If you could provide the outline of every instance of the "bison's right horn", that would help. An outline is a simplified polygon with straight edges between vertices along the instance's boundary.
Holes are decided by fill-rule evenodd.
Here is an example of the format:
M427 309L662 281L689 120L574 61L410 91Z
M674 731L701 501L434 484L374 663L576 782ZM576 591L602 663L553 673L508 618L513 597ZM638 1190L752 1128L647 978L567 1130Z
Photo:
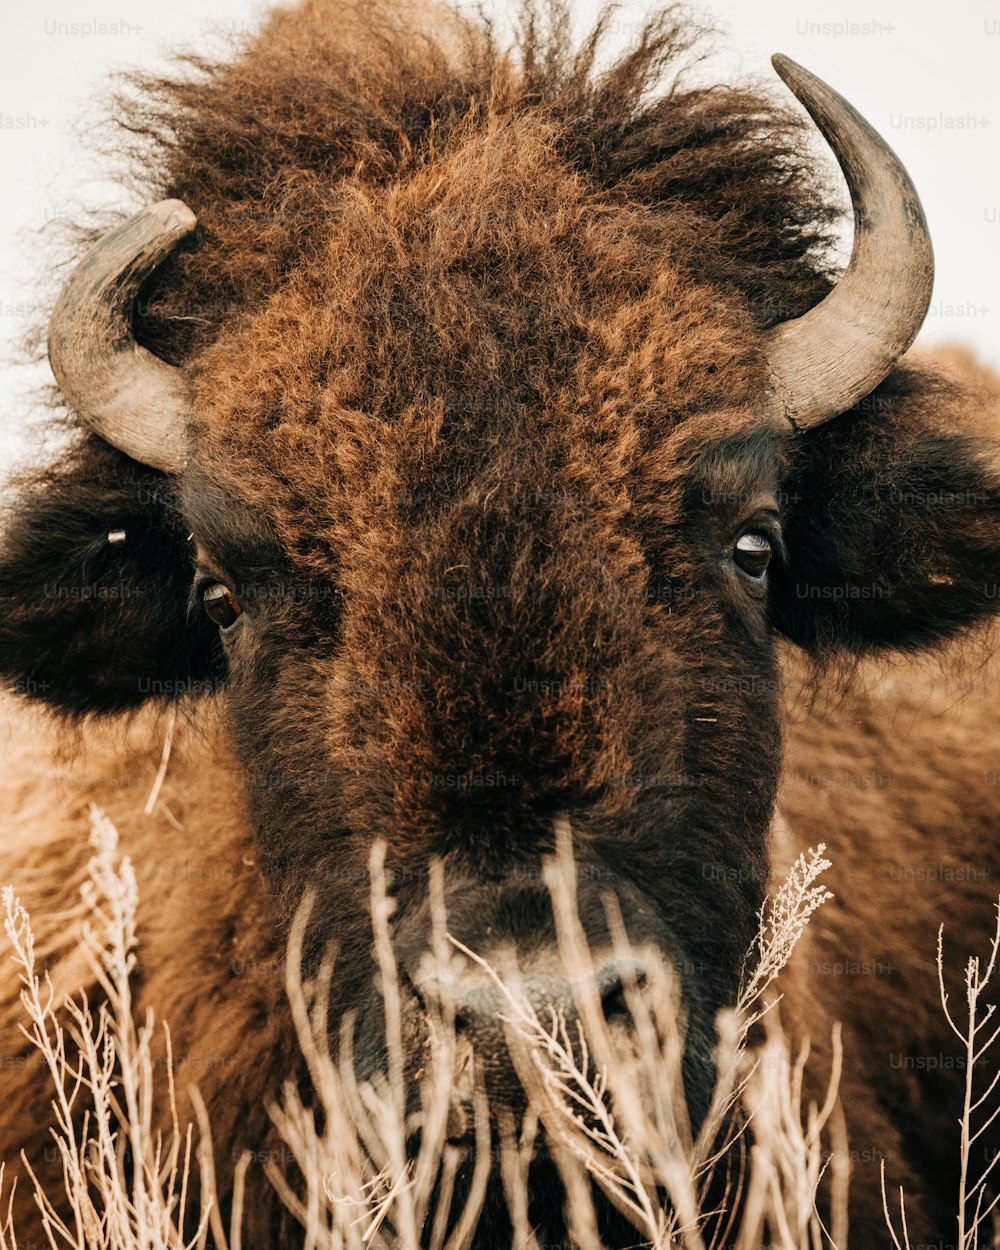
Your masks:
M197 223L194 214L179 200L167 200L145 208L97 241L78 263L55 303L49 326L48 354L53 373L68 403L101 437L138 461L171 474L183 469L186 459L186 431L193 405L185 372L170 365L136 343L131 330L132 305L143 282Z
M912 342L924 320L930 302L934 271L933 254L927 223L916 190L899 158L862 116L830 86L785 56L771 58L779 75L808 110L832 148L848 183L854 210L855 225L853 249L847 269L833 290L806 314L775 326L767 333L767 360L771 381L770 414L779 425L800 430L820 424L846 411L880 384Z

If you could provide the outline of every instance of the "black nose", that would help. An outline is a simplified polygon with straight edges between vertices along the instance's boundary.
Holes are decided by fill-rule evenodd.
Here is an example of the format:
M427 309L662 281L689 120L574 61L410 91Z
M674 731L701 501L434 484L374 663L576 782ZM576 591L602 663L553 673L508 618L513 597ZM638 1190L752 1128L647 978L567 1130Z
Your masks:
M630 1004L651 978L640 957L607 952L592 957L593 969L575 983L565 972L554 948L518 962L517 976L503 977L502 985L487 967L472 962L444 977L426 967L412 980L422 1007L447 1019L453 1010L457 1046L448 1129L449 1141L468 1144L473 1138L475 1088L483 1086L491 1116L503 1109L519 1118L526 1109L528 1099L517 1064L524 1058L514 1040L519 1034L534 1052L540 1042L538 1028L557 1038L582 1060L584 1051L579 1045L581 1006L594 991L613 1036L631 1033L633 1022ZM593 1065L592 1046L588 1040L586 1065Z
M534 959L529 967L507 982L510 993L533 1012L544 1029L550 1031L558 1024L569 1028L571 1039L576 1037L582 994L596 990L605 1019L610 1024L631 1024L630 996L645 985L647 977L641 961L633 956L610 956L595 962L594 970L589 975L590 984L576 984L560 969L556 959ZM456 1032L468 1038L487 1060L506 1049L506 1031L516 1010L511 998L485 969L474 966L443 983L434 975L416 978L417 987L425 1001L433 999L453 1006Z

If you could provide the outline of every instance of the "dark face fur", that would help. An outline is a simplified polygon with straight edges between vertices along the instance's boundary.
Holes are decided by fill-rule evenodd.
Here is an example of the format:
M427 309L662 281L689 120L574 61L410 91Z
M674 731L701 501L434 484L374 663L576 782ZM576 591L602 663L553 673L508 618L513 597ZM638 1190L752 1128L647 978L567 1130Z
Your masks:
M983 446L961 436L964 399L926 374L900 369L857 409L793 441L761 422L764 328L807 309L829 289L820 246L832 211L816 191L785 115L741 93L682 93L647 109L642 84L684 39L666 23L604 89L534 66L545 108L522 108L499 60L484 64L475 110L465 81L433 86L441 124L412 106L442 65L391 67L357 101L319 90L342 53L297 21L274 20L268 53L199 85L169 87L179 139L165 190L198 210L205 236L165 264L136 320L151 348L186 365L196 390L193 454L184 475L167 480L90 437L27 484L0 558L0 664L14 686L72 716L123 711L152 696L221 689L280 922L287 925L307 890L315 891L308 957L339 944L337 1008L359 1013L358 1061L367 1072L383 1060L368 911L370 848L384 840L394 887L396 954L411 980L428 943L426 884L431 862L442 861L451 932L485 958L511 946L528 966L553 944L553 914L539 874L560 822L572 830L584 927L598 955L609 947L605 895L616 898L633 942L662 951L680 972L689 1024L688 1094L697 1120L709 1097L715 1012L734 1001L768 877L767 835L780 769L778 633L825 658L932 643L982 619L996 604L984 593L999 560L996 468ZM287 94L292 77L320 117L343 119L305 153ZM274 122L234 153L247 99ZM921 491L956 497L943 516L892 502ZM117 596L51 599L46 586L116 585Z
M357 603L339 586L334 566L326 579L302 576L260 522L196 474L185 485L183 512L198 538L197 596L222 583L243 609L221 633L225 651L227 713L245 769L267 867L286 917L309 887L318 892L312 941L358 954L337 969L353 986L342 998L367 1021L377 1020L378 997L368 955L367 864L374 839L385 839L396 889L403 965L415 969L430 934L423 922L429 863L444 860L450 931L487 958L509 942L523 958L554 938L541 861L554 850L554 821L564 816L572 827L586 928L595 950L609 947L602 895L617 895L632 940L655 943L687 970L693 1028L701 1045L700 1105L708 1097L713 1015L736 996L736 978L754 930L767 871L765 837L776 785L779 738L774 645L767 623L767 574L741 568L740 537L758 534L780 552L777 464L769 437L721 437L671 484L683 522L642 533L626 521L616 535L607 525L599 494L564 485L556 468L539 472L540 417L524 420L523 447L535 444L536 472L527 480L522 455L514 453L506 482L492 457L481 486L472 480L457 500L440 478L391 539L384 530L370 592ZM376 1027L366 1041L381 1055Z
M440 857L451 898L481 897L457 938L488 959L505 942L524 952L552 929L549 907L510 882L537 882L559 817L570 822L579 869L591 884L591 940L604 943L601 892L619 896L634 940L654 942L689 969L691 1023L701 1041L703 1103L714 1014L733 999L767 878L765 839L778 771L777 677L767 614L767 574L751 548L781 556L779 440L755 422L754 399L761 387L750 323L669 262L670 232L647 214L608 215L545 156L545 134L528 125L515 138L472 139L450 162L450 176L418 175L373 218L366 204L347 204L311 269L201 358L195 464L183 480L179 507L197 548L199 589L226 586L243 610L223 632L228 720L243 759L268 871L286 919L310 885L319 891L312 941L358 953L338 974L352 984L344 999L372 1019L377 997L367 953L367 865L373 841L383 838L398 882L398 925L422 905L429 864ZM523 176L482 184L481 164L524 165ZM407 284L384 268L386 254L404 257ZM393 351L372 350L388 317Z

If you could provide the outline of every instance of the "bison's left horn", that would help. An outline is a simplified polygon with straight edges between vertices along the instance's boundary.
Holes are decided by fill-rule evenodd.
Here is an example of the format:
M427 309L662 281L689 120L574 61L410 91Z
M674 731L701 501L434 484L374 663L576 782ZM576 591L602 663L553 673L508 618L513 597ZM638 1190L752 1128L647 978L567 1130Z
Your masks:
M778 324L768 332L767 359L771 383L769 414L787 430L789 421L796 430L818 425L841 413L872 391L885 377L914 340L929 307L933 280L933 253L926 220L916 191L903 165L889 146L853 107L831 87L785 56L772 57L774 68L811 115L836 156L847 181L853 205L855 225L852 254L846 271L830 294L801 317Z
M134 341L131 326L133 305L141 285L180 240L195 228L196 217L180 200L169 200L147 207L97 241L77 265L58 297L50 320L48 350L53 373L67 401L100 436L136 460L173 474L185 465L186 429L193 405L185 373L157 357Z

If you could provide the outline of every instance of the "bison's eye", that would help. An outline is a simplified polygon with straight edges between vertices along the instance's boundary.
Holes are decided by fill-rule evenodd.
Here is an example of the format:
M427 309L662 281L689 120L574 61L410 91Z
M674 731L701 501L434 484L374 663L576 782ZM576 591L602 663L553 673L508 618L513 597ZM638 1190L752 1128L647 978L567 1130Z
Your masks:
M740 536L734 547L733 558L738 567L749 576L759 580L764 577L772 557L772 546L770 540L762 533L750 531Z
M211 620L222 628L227 628L235 623L243 611L228 587L218 582L213 582L206 586L202 593L202 598L206 613Z

